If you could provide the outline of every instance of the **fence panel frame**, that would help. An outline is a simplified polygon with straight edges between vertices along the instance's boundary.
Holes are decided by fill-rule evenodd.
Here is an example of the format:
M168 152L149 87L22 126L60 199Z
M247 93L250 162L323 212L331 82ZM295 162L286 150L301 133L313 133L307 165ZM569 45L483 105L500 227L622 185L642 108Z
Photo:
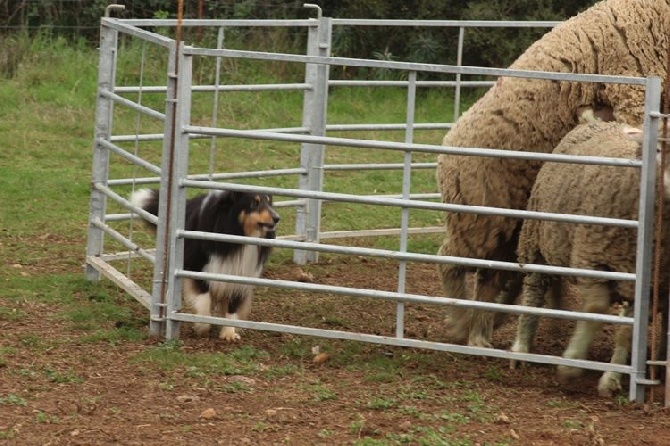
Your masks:
M449 66L330 57L330 39L333 24L345 24L351 21L320 17L307 21L271 21L260 26L290 26L287 22L309 25L310 42L307 56L188 47L135 26L175 26L174 21L155 20L141 21L103 18L96 127L86 277L94 281L109 273L99 267L105 256L102 249L106 222L125 217L105 214L107 197L111 197L135 211L123 198L115 197L108 185L124 182L108 179L109 153L117 148L113 142L129 135L112 135L112 112L114 104L138 108L115 93L116 53L119 32L166 47L172 56L168 64L167 87L155 90L166 92L166 113L148 112L164 118L165 126L163 135L140 135L147 140L163 140L160 182L161 194L166 197L159 210L157 247L154 265L150 333L172 339L179 337L180 322L200 322L394 345L419 347L443 351L552 364L562 364L603 371L618 371L631 377L630 400L643 401L646 384L646 330L649 302L639 297L648 294L651 262L651 215L653 211L655 151L660 113L660 79L536 72L492 68ZM182 267L184 238L204 236L184 231L186 188L255 190L295 197L298 208L295 239L301 241L245 239L246 243L273 246L291 246L294 250L294 261L299 264L318 260L318 252L334 252L336 246L320 243L320 206L325 199L399 206L404 212L411 207L478 213L497 213L535 218L580 220L523 211L439 204L412 199L405 177L412 171L411 152L417 151L478 156L482 155L570 162L568 156L489 149L469 149L413 144L412 132L418 125L413 122L413 96L417 87L416 75L418 71L455 74L457 78L456 89L460 92L462 74L476 74L590 82L611 82L646 86L643 155L642 162L594 158L581 160L587 164L610 163L642 169L639 221L614 223L638 228L638 263L635 275L618 273L623 280L636 280L635 318L587 314L441 298L430 298L432 303L496 310L516 314L529 313L547 316L633 325L632 363L628 366L534 354L527 354L403 338L404 301L421 301L421 297L404 293L404 280L399 278L398 291L393 293L277 280L257 279L184 271ZM181 312L181 280L186 277L236 282L394 300L397 304L395 337L390 337L194 315ZM297 129L272 129L244 131L190 125L191 93L200 89L192 84L192 56L230 57L300 62L306 65L305 84L288 87L305 90L302 128ZM412 73L405 83L408 89L406 135L404 144L327 137L328 67L341 65L388 68ZM219 182L188 178L188 148L190 139L219 136L295 142L302 143L298 189L278 189ZM371 198L323 192L324 148L325 144L349 147L392 148L406 153L401 167L404 171L401 198ZM423 255L423 259L435 262L461 262L482 267L525 271L542 270L542 265L525 265ZM401 276L404 262L414 257L406 251L406 239L411 229L402 223L400 251L389 251L389 256L398 260ZM225 26L233 26L235 21L198 21L184 21L184 26ZM464 29L479 23L448 22L459 27L459 53L462 57ZM214 235L214 239L231 241L235 236ZM265 21L239 21L250 27ZM549 271L568 274L560 268L544 267ZM215 85L214 91L226 90L226 86ZM400 26L418 26L408 20ZM437 20L426 26L437 26ZM300 135L307 128L308 135Z

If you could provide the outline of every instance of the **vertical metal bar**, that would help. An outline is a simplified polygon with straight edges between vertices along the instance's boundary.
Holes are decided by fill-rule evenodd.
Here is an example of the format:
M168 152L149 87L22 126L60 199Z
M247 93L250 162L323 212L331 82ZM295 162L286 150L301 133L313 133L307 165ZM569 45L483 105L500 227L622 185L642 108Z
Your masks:
M457 121L460 115L461 89L461 74L457 72L456 77L456 84L454 96L453 117L453 122ZM459 27L459 32L457 54L457 66L462 66L462 59L463 53L465 27Z
M218 118L219 92L222 58L220 57L216 57L215 74L215 86L213 104L212 119L211 123L212 127L217 127ZM215 158L217 137L214 135L210 137L210 147L209 170L209 176L210 182L213 178L213 173ZM217 49L223 48L224 38L224 27L219 27L217 35Z
M636 271L633 336L631 354L631 363L632 367L629 397L631 401L644 402L644 385L640 382L645 377L647 349L647 331L649 316L649 302L652 262L654 199L656 175L656 155L658 132L658 118L651 115L660 111L661 87L661 79L657 77L648 77L646 84L643 144L643 153L640 184L639 215L639 224L637 238Z
M182 279L178 278L175 273L177 268L183 268L184 246L184 238L176 236L177 232L184 229L186 201L186 189L181 185L188 173L189 135L182 130L185 126L190 124L191 115L192 83L192 56L183 54L183 46L179 46L178 59L179 72L177 78L177 97L175 123L174 152L171 191L170 234L170 263L168 271L167 314L166 339L177 339L179 335L180 322L170 319L171 314L180 311L182 307Z
M102 23L100 31L100 49L98 79L98 89L96 110L95 131L93 146L92 175L92 185L98 184L107 185L109 173L109 151L101 145L99 141L109 141L111 137L113 118L113 101L100 95L102 91L113 91L115 86L115 80L117 53L118 35L117 31L107 27ZM98 227L90 223L96 220L103 221L106 213L106 195L92 186L91 190L87 248L87 256L99 257L103 254L104 232ZM85 275L88 280L100 280L100 273L87 262L85 270Z
M167 199L171 185L172 179L169 174L172 161L170 156L174 124L176 89L177 78L175 74L177 65L174 41L168 50L167 80L164 135L162 151L161 170L162 174L159 189L160 202L159 200L158 218L154 272L153 276L151 314L150 323L150 334L154 336L165 336L166 308L166 293L168 278L167 273L169 266L169 256L164 242L168 236L169 203Z
M410 144L413 143L413 135L415 119L416 85L417 73L413 71L409 73L408 82L407 102L406 121L405 142ZM406 200L409 199L411 188L411 172L412 152L408 149L404 154L403 176L402 183L402 198ZM409 210L407 207L403 207L401 213L400 252L405 253L408 248ZM401 339L404 335L404 301L398 301L396 311L396 337ZM407 261L402 259L399 264L398 283L398 293L405 293Z
M327 113L329 65L308 64L306 66L306 83L312 87L305 91L303 105L303 126L308 127L310 135L325 136ZM323 169L325 149L323 144L316 144L302 143L301 148L301 167L307 172L299 177L299 186L300 190L321 191L323 187ZM315 199L306 199L304 206L298 208L296 216L296 234L301 235L306 241L318 243L319 238L321 215L321 200ZM317 26L309 28L307 55L325 57L330 56L332 23L330 18L320 17L317 21ZM295 250L294 255L294 263L301 264L318 261L318 252Z

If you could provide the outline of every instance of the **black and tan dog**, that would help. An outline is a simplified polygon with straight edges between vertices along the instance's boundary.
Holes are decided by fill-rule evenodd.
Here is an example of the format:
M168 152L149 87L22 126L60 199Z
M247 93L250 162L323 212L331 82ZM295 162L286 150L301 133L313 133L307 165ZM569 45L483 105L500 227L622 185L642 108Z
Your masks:
M272 198L267 195L253 193L230 191L212 191L188 200L186 207L185 230L274 239L276 226L280 219L272 206ZM270 248L255 245L193 239L186 238L184 242L184 270L234 275L256 278L260 277L270 253ZM219 281L205 281L186 278L183 282L183 292L184 302L188 309L198 315L226 317L233 319L246 319L249 313L253 292L253 286ZM129 199L133 204L157 216L159 199L158 191L151 189L136 190ZM224 340L233 341L241 339L234 327L222 326L219 332L219 337ZM210 324L195 323L195 331L200 335L208 335Z

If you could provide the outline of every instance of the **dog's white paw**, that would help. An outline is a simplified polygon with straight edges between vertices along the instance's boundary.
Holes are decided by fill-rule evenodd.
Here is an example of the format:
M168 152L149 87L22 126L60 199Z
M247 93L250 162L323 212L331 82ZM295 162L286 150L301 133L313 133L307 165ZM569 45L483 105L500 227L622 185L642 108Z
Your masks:
M231 342L239 341L241 339L239 334L237 333L236 332L234 327L222 327L219 334L219 338L226 341Z

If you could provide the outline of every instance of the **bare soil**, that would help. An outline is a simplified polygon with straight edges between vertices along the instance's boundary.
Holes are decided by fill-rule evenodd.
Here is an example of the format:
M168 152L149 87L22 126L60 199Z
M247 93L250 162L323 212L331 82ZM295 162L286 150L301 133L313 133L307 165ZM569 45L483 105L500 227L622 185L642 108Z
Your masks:
M6 295L0 299L5 315L20 311L21 317L0 319L0 445L154 445L193 444L204 445L283 444L306 445L356 444L485 445L670 445L670 418L660 402L663 389L654 389L655 404L630 404L622 398L606 399L596 396L597 373L589 372L567 387L557 384L554 367L533 365L521 370L510 370L506 361L406 348L398 348L242 329L242 343L232 345L213 338L196 338L187 325L176 348L185 355L201 354L232 355L244 345L262 354L255 358L253 370L204 374L187 365L168 368L147 359L146 352L160 351L160 339L84 342L81 330L59 316L59 305L30 299L17 303ZM259 288L251 319L393 336L396 305L384 301ZM391 261L350 258L299 268L293 265L274 265L268 270L268 277L380 289L396 289L398 267ZM405 336L444 341L444 312L439 307L407 304ZM407 292L437 295L441 294L433 265L409 265ZM549 322L542 325L537 350L559 355L570 333L570 324ZM512 318L495 336L496 347L507 349L513 336L514 322ZM607 336L600 336L592 356L606 361L611 349ZM148 332L146 311L128 298L135 322ZM121 330L126 322L109 320L110 328ZM26 270L26 280L41 271ZM315 358L316 348L327 355ZM84 302L92 296L76 296ZM69 264L62 271L74 271Z

